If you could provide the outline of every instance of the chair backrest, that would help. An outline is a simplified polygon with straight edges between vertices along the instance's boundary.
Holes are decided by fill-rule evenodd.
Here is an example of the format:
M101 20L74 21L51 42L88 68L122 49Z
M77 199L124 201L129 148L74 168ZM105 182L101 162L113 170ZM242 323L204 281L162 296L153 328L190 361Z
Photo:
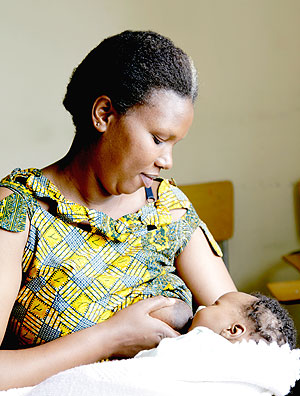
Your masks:
M212 182L196 184L184 185L178 187L188 196L199 216L207 225L215 239L219 242L227 240L233 236L234 222L234 210L233 185L231 181L218 181L216 182Z

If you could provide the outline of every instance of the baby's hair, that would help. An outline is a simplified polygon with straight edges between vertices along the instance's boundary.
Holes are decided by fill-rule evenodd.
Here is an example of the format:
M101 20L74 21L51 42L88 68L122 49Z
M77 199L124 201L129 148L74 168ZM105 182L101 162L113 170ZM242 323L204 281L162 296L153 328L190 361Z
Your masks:
M258 342L260 338L264 340L268 343L275 342L280 346L286 343L288 343L291 349L296 348L296 332L294 323L286 309L281 306L277 300L263 295L259 293L252 293L250 294L258 299L249 305L246 306L246 315L251 321L254 326L254 330L250 334L251 338Z

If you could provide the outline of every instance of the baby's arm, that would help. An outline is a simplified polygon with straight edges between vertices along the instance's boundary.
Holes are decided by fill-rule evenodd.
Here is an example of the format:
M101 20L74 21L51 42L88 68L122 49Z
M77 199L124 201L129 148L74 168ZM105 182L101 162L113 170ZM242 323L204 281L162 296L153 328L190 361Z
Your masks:
M150 313L151 316L160 320L166 323L174 329L179 332L181 332L186 329L186 326L193 315L192 310L188 305L188 304L179 299L173 298L175 302L173 305L159 309Z

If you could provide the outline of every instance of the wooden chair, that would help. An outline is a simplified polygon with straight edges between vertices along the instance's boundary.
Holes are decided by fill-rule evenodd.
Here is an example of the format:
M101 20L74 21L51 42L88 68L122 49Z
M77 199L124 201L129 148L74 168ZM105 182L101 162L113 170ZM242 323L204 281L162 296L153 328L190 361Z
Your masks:
M294 280L277 282L273 282L267 283L267 287L275 298L279 301L283 303L291 304L300 303L300 279L298 280ZM293 252L289 254L282 256L283 260L297 268L300 272L300 253L299 251Z
M267 284L267 286L270 291L278 301L285 303L293 304L296 303L300 303L300 279L296 280L277 282L272 282ZM296 251L282 256L283 260L289 264L292 265L300 271L300 251ZM296 191L295 198L297 210L297 214L300 218L299 208L300 210L300 182L298 182L296 186L295 193Z
M214 182L186 185L182 185L178 187L188 196L199 216L207 225L213 236L220 245L223 252L223 259L228 269L229 264L228 261L228 241L233 235L234 222L233 209L234 211L233 188L233 184L229 181L217 181L219 182Z

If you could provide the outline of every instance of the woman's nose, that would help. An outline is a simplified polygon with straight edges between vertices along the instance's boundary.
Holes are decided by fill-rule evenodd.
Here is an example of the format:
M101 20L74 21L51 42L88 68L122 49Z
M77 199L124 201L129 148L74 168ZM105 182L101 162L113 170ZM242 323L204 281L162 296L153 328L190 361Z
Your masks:
M173 164L172 151L172 149L170 149L161 154L157 159L155 163L158 167L166 170L171 169Z

